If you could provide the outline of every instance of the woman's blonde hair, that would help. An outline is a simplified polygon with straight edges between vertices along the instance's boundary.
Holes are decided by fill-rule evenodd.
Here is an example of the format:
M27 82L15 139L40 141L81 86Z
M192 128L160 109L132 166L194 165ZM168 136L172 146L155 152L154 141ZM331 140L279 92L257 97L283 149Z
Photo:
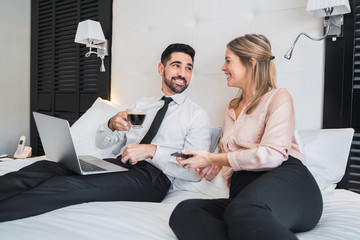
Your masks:
M249 105L246 109L246 114L251 113L258 103L262 97L270 90L276 87L276 70L275 65L273 60L274 58L271 51L271 45L269 41L266 37L262 35L252 34L247 34L237 38L228 43L227 47L240 58L240 61L247 67L248 71L247 84L255 84L256 94ZM229 109L230 108L236 109L239 105L242 99L243 95L242 93L241 96L232 100L229 105ZM249 59L253 58L257 61L254 67Z

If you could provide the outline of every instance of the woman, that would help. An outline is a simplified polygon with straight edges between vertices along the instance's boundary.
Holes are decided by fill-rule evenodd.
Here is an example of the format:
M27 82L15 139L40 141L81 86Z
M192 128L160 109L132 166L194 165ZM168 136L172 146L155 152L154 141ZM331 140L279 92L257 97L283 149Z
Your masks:
M170 226L179 239L217 239L272 239L297 239L293 233L311 230L316 225L322 213L322 199L320 191L312 175L304 165L304 157L299 150L298 144L294 136L295 124L295 115L292 99L287 90L276 88L276 71L271 50L271 46L267 38L261 35L248 34L231 41L227 46L225 58L225 63L222 68L227 76L227 86L241 89L241 96L232 100L229 104L225 116L222 135L219 145L220 153L211 153L201 150L182 150L186 154L192 154L193 157L186 159L178 159L179 164L200 170L206 166L219 165L223 167L222 174L229 181L230 189L229 199L194 199L181 202L175 209L170 218Z

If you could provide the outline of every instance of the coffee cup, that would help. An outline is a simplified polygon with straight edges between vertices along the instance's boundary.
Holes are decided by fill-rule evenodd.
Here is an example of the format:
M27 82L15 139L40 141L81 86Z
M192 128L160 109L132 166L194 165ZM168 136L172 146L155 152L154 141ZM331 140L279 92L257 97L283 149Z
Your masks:
M128 118L130 122L132 127L135 128L142 128L142 125L145 119L146 115L146 110L144 109L128 109L127 114L128 114Z

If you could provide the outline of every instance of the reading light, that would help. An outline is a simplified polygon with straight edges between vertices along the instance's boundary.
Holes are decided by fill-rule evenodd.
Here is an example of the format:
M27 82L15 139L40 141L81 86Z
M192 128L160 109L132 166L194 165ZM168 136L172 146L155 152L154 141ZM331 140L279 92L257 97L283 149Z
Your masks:
M289 60L291 59L292 53L297 41L301 35L304 35L310 39L315 41L319 41L329 36L332 36L334 40L335 38L341 36L341 30L343 22L343 14L349 13L351 11L350 6L348 0L308 0L307 6L306 10L307 10L309 14L315 17L324 17L324 27L326 28L324 36L317 38L311 38L308 34L304 33L300 33L295 40L292 46L285 55L284 57Z
M85 57L89 57L92 53L97 54L97 56L101 58L101 66L100 71L105 73L104 58L108 55L107 48L107 41L104 36L100 23L96 21L90 20L86 20L79 23L78 26L74 42L82 44L86 44L86 47L89 47L89 52L85 53ZM96 52L92 51L92 48L96 48L97 50Z

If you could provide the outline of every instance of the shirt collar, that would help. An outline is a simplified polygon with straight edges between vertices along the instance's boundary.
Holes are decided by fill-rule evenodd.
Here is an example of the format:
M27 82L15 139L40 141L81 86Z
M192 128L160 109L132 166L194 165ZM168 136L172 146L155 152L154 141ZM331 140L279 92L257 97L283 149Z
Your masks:
M236 119L235 110L231 108L230 109L228 105L227 107L227 113L230 117L232 120L236 121Z
M167 96L162 92L162 95L158 98L161 99L161 97L165 95L166 97L171 97L176 104L180 105L185 101L186 97L187 97L185 92L179 93L180 94L175 94L171 96Z

